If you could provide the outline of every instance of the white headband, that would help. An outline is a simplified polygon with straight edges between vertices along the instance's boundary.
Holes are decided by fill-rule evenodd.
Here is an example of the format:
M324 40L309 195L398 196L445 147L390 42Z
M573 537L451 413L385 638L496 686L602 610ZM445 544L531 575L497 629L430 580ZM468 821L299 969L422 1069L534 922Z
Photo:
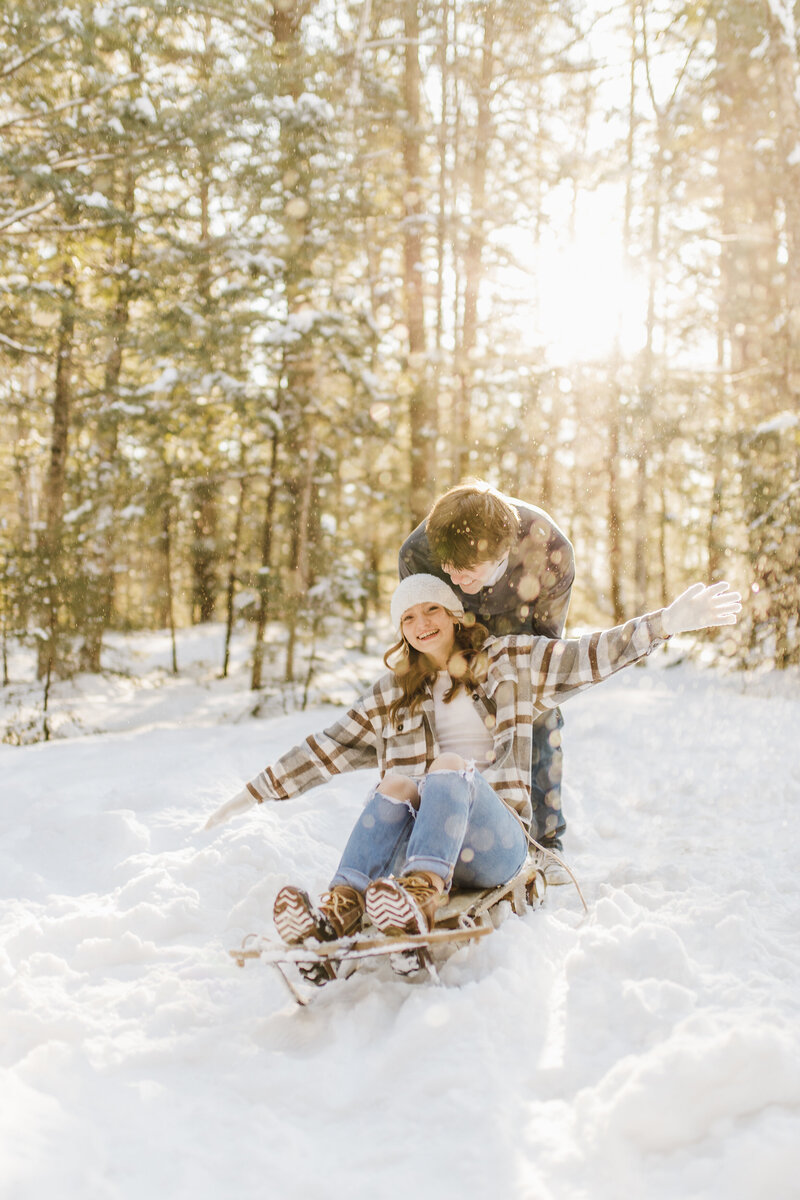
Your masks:
M463 604L451 587L441 579L429 574L413 574L406 577L396 588L391 599L391 619L394 626L399 629L402 617L407 610L417 604L429 602L439 604L457 617L464 616Z

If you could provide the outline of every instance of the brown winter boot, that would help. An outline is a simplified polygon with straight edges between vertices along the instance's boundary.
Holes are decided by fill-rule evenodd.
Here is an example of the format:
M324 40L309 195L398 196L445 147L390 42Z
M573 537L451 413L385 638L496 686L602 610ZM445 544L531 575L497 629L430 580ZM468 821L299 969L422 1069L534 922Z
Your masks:
M336 937L347 937L359 930L365 910L364 896L354 888L347 885L336 885L321 897L319 908L335 932Z
M436 910L445 891L444 879L432 872L419 871L395 879L391 878L374 881L368 886L365 897L367 914L376 927L385 933L404 934L426 933L433 928Z
M319 905L315 908L306 892L289 885L281 889L276 898L273 911L274 922L280 936L287 944L298 945L311 938L321 942L332 941L356 932L360 927L364 911L364 900L359 891L344 885L337 885L322 897ZM331 960L311 961L297 964L299 972L307 981L318 987L336 978L337 964Z
M364 901L362 895L353 888L345 885L337 885L321 897L319 905L315 907L306 892L292 886L286 886L279 891L274 904L273 917L277 930L284 941L290 944L297 944L311 938L321 941L330 941L355 933L360 926L364 911Z

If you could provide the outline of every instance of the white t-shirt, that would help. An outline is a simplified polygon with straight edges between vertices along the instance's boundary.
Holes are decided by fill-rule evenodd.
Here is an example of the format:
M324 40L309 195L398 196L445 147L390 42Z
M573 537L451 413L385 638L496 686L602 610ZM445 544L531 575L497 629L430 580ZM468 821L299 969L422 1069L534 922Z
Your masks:
M449 703L444 703L444 696L453 683L447 671L438 672L433 689L435 712L436 736L441 752L450 752L458 754L467 761L474 761L477 768L482 771L492 761L493 739L468 692L462 687Z

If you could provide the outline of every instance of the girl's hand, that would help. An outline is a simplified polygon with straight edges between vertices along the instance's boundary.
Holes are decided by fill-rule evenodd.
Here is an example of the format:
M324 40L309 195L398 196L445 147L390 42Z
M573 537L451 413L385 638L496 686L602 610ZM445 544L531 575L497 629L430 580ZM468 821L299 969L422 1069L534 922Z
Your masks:
M698 582L692 585L668 607L662 611L662 621L665 632L669 635L716 626L735 624L742 606L740 593L729 590L728 582L720 582L707 586Z
M212 814L204 825L204 829L208 830L219 824L223 823L235 815L245 811L250 807L256 804L257 800L247 788L243 788L239 793L220 807Z

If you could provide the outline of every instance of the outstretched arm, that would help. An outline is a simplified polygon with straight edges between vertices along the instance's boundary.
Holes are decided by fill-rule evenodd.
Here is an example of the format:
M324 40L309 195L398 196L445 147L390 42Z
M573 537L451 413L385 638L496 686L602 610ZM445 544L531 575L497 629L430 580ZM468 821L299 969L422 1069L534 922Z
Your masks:
M303 793L341 773L375 766L377 762L377 740L371 721L372 697L363 697L344 716L322 733L312 734L301 744L288 751L276 762L262 771L231 799L210 815L204 828L209 829L263 801L285 800Z
M734 624L741 607L741 597L723 582L712 585L694 584L667 608L632 620L610 630L588 634L576 639L535 639L531 651L531 665L534 705L539 711L553 707L644 657L673 634L722 625Z

